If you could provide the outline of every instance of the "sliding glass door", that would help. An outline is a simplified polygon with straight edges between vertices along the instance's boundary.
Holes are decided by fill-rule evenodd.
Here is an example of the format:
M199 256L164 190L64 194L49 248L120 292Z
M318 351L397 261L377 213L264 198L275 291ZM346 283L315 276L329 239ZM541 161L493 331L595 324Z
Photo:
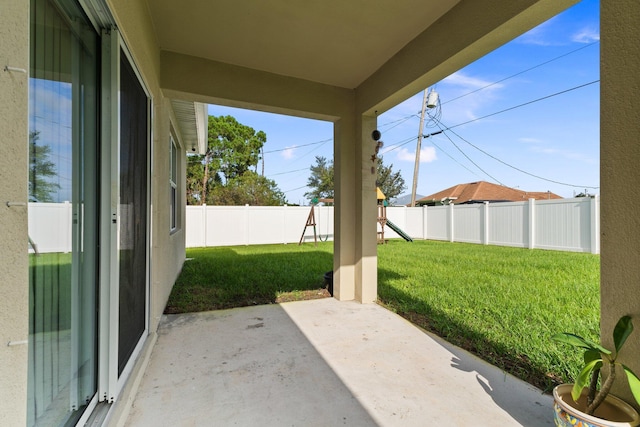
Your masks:
M97 320L98 174L98 74L99 60L98 35L80 8L73 1L31 0L30 116L29 159L30 324L29 341L28 426L73 425L80 417L97 392Z
M118 32L111 23L97 24L88 19L77 0L31 0L30 70L29 202L30 301L28 426L65 426L83 422L97 400L111 402L116 400L147 334L148 327L149 241L149 218L150 98Z

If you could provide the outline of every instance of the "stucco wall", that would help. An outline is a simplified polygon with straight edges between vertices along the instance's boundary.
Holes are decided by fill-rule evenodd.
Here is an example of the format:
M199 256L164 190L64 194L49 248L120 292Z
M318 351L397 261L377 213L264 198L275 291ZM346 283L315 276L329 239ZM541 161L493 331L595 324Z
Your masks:
M29 2L18 0L3 1L0 14L0 107L0 275L1 296L0 301L0 411L2 425L20 426L26 424L27 368L27 344L7 346L9 342L20 342L28 339L28 265L27 242L27 206L7 207L6 201L27 203L28 129L28 74L20 72L11 72L1 70L7 65L29 70Z
M152 234L152 254L153 258L151 262L152 277L151 292L151 318L150 327L151 331L155 331L171 291L173 284L181 269L185 258L185 244L184 221L178 223L178 228L172 233L170 229L170 193L169 189L170 141L170 133L172 122L177 139L176 144L180 147L181 139L175 119L171 113L171 105L170 100L160 95L154 102L154 136L153 141L152 204L154 208L152 212L153 229ZM184 186L185 181L183 164L186 156L185 151L179 147L178 151L179 173L180 178L178 184ZM178 218L184 218L185 201L181 202L185 191L180 188L178 192L178 203L182 213L178 213Z
M636 0L601 0L601 195L601 327L603 341L608 345L612 345L611 332L619 317L626 314L633 315L636 330L630 337L621 357L636 373L640 372L640 198L630 197L640 186L640 82L638 75L640 68L640 25L640 3ZM617 381L614 392L625 397L628 402L633 401L623 381Z

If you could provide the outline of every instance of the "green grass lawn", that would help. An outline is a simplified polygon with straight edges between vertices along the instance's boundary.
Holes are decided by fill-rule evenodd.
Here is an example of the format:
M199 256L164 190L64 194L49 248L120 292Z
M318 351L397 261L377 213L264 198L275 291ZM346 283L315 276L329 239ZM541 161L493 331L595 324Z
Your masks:
M566 381L578 372L579 360L570 349L552 342L550 337L557 332L573 332L597 341L599 320L599 255L429 241L406 242L395 240L378 247L379 303L417 324L474 353L493 364L547 391L556 383ZM317 296L323 284L323 274L332 268L332 242L317 245L278 245L188 249L186 255L194 260L187 261L172 293L166 312L171 313L207 310L276 302L280 300L303 299Z
M473 352L495 365L546 390L556 383L569 380L579 372L580 360L571 349L552 342L550 337L557 332L574 332L597 341L599 324L599 256L590 254L428 241L418 241L411 244L392 240L389 244L379 247L379 302L419 325L441 336L450 342Z
M175 313L201 311L271 303L289 299L306 299L312 296L318 296L323 287L323 274L333 269L332 243L323 243L316 248L313 244L300 245L265 245L187 249L187 258L193 258L185 262L183 269L173 289L165 313ZM329 295L324 292L321 296Z
M37 256L33 254L28 255L30 267L29 272L29 289L32 318L29 324L30 334L71 329L71 267L72 257L70 253L45 253Z

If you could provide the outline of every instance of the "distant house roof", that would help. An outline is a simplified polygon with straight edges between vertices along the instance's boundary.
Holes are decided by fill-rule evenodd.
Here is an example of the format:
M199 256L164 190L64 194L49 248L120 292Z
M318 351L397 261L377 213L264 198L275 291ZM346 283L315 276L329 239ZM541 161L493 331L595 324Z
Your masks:
M463 184L459 184L436 193L429 195L417 200L417 204L428 204L432 202L438 203L443 202L458 204L473 203L481 203L485 201L494 202L521 201L525 201L529 199L541 200L556 199L563 199L559 195L549 192L529 192L504 186L498 185L483 181Z

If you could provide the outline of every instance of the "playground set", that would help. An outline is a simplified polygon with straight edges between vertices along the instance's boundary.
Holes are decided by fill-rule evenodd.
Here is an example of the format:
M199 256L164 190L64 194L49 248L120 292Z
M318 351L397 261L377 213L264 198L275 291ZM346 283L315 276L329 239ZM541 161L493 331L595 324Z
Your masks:
M386 244L385 236L385 226L387 226L408 242L413 242L412 238L386 217L386 210L388 203L385 196L379 188L376 189L378 202L377 207L378 212L377 221L380 226L380 231L377 231L377 238L378 244ZM302 245L308 227L313 227L314 242L317 247L318 236L316 226L318 225L315 216L315 208L318 203L333 203L335 199L329 198L314 198L311 202L311 208L298 245ZM324 240L325 241L329 238L328 232ZM322 236L320 236L320 240L323 241Z

